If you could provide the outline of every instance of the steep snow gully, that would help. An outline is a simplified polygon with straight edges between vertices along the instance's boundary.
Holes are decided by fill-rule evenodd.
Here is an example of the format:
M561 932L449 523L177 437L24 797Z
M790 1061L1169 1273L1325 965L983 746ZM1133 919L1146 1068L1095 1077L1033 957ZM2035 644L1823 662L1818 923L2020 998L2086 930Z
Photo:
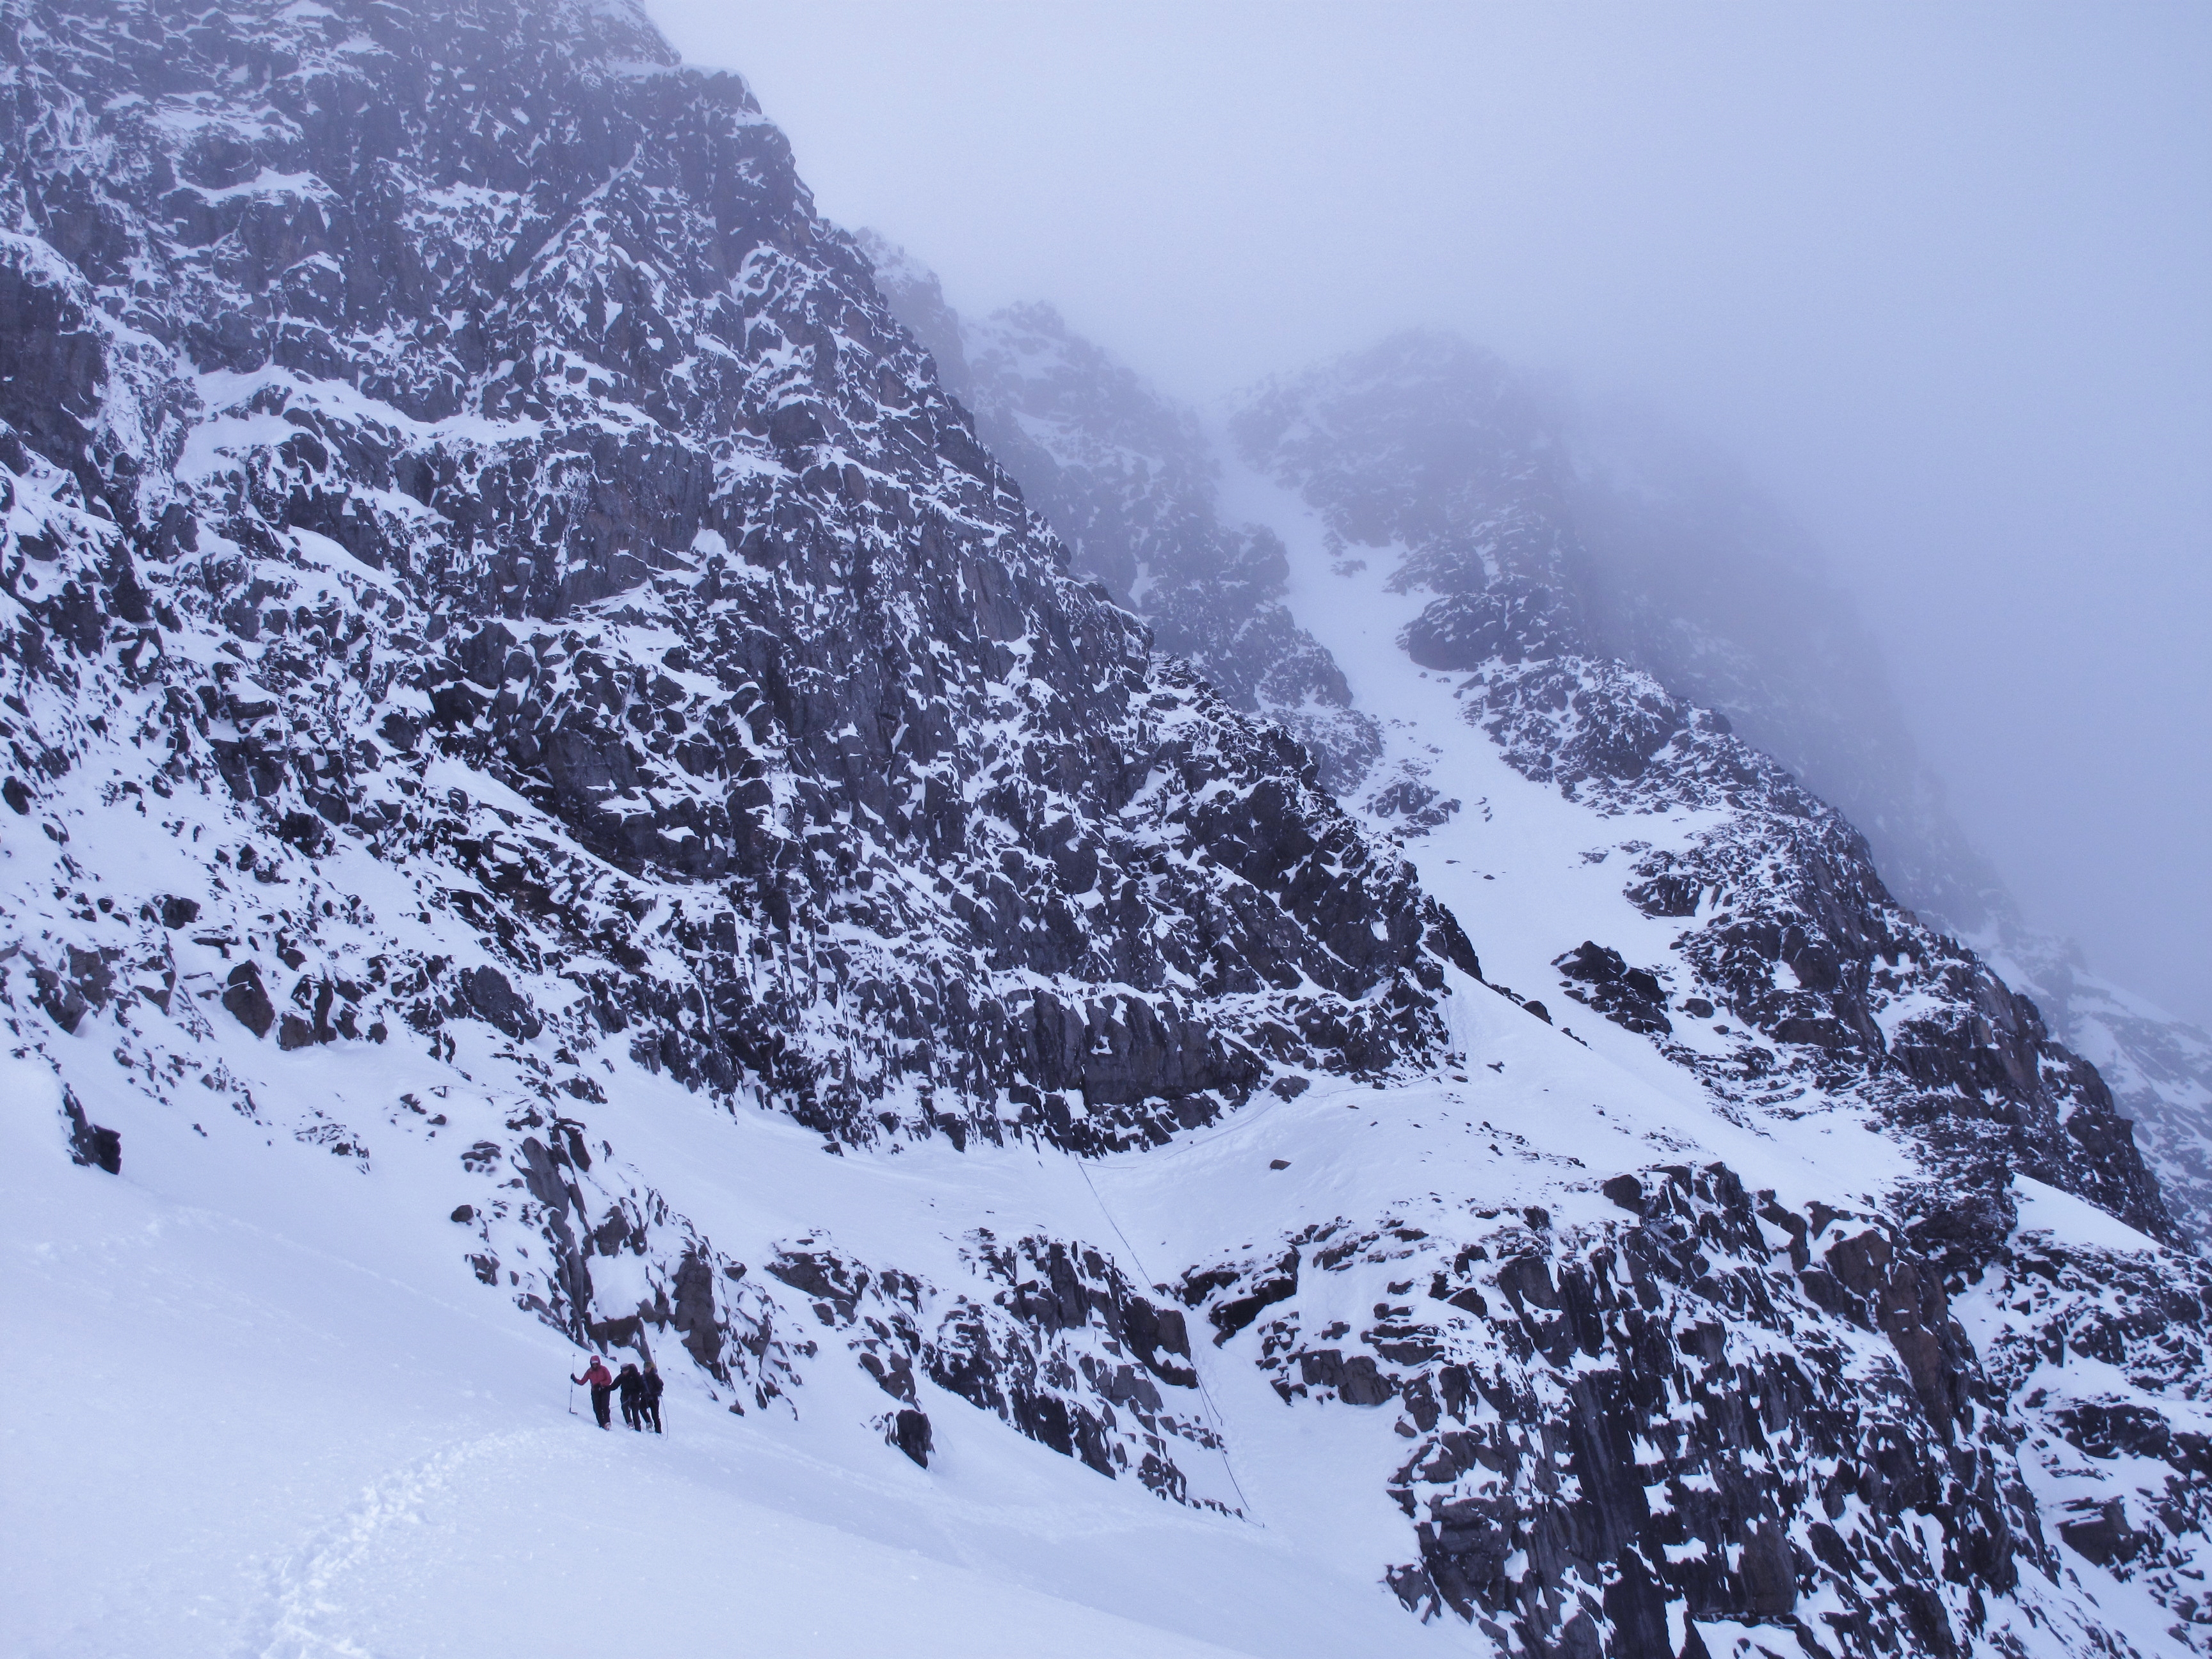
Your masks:
M1853 827L1607 623L1597 503L1547 470L1488 361L1421 337L1255 394L1215 461L1199 429L1037 310L969 330L909 262L823 222L742 82L685 69L625 4L1 4L6 228L0 229L0 956L6 1325L21 1384L1 1426L8 1651L37 1655L760 1651L836 1654L2203 1655L2212 1644L2209 1277L2159 1176L2197 1155L2185 1114L2162 1119L2148 1166L2105 1081L1972 950L1895 901ZM586 1347L655 1360L669 1379L665 1437L594 1430L565 1382ZM1443 376L1449 419L1409 445L1391 388Z

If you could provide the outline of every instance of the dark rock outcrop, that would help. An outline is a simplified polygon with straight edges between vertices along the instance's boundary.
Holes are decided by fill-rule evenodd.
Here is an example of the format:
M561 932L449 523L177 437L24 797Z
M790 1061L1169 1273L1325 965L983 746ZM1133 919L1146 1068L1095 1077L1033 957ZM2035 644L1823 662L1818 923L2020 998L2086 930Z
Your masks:
M392 863L438 871L425 902L479 935L477 967L382 939L383 978L281 1015L254 963L238 963L224 1006L287 1048L471 1018L512 1040L608 1041L697 1090L775 1103L837 1136L1038 1134L1089 1150L1136 1144L1218 1114L1284 1066L1387 1070L1437 1046L1433 997L1455 927L1325 797L1306 752L1152 656L1145 629L1083 584L877 292L866 258L813 213L783 143L735 78L683 70L641 19L618 9L532 11L483 0L414 20L371 6L309 14L251 5L218 30L155 4L109 15L18 7L13 233L12 435L52 531L11 542L12 660L79 710L35 720L53 766L102 738L82 723L94 710L156 756L137 792L217 787L255 830L234 866L259 882L347 842ZM425 772L456 762L529 805L554 836ZM330 961L336 903L292 918L296 954ZM482 126L473 87L514 86L526 125ZM57 975L51 999L69 1020L100 988ZM181 632L222 645L203 655L165 648Z
M1669 1036L1674 1029L1666 1014L1666 991L1651 970L1628 966L1620 952L1586 940L1582 945L1556 959L1553 964L1568 981L1565 994L1605 1014L1607 1018L1631 1030L1647 1036Z
M121 1139L118 1132L92 1123L73 1094L64 1091L64 1110L71 1161L82 1167L96 1167L112 1176L121 1173Z
M1985 1376L1936 1277L1882 1221L1827 1212L1793 1216L1716 1165L1614 1177L1605 1188L1634 1218L1564 1242L1519 1215L1490 1212L1452 1238L1391 1221L1362 1230L1341 1220L1296 1236L1323 1305L1344 1299L1328 1279L1427 1280L1425 1300L1376 1304L1370 1328L1316 1328L1302 1295L1275 1298L1255 1356L1286 1401L1397 1407L1407 1453L1390 1490L1408 1519L1419 1556L1389 1574L1393 1589L1424 1618L1448 1610L1532 1650L1649 1654L1673 1601L1691 1619L1770 1626L1785 1641L1805 1602L1833 1608L1812 1626L1824 1651L1963 1653L2023 1571L2050 1571L2051 1561ZM1186 1276L1218 1321L1246 1274L1229 1266ZM1916 1541L1912 1515L1939 1517L1940 1547Z
M862 240L890 304L933 354L947 384L975 415L978 434L1070 549L1073 573L1098 582L1115 603L1144 617L1160 651L1185 659L1234 707L1277 720L1307 746L1328 790L1346 796L1364 779L1381 749L1376 723L1355 708L1341 668L1284 605L1289 567L1280 541L1263 526L1224 523L1214 504L1215 466L1192 415L1173 405L1042 304L1014 306L979 321L963 318L946 303L937 278L902 250L865 234Z

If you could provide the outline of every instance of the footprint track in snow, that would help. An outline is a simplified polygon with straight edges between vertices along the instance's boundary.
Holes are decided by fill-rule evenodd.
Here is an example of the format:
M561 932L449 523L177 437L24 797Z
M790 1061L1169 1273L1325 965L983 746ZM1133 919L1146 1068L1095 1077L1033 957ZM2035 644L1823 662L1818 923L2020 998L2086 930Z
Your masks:
M402 1464L364 1489L357 1499L337 1516L313 1530L299 1546L268 1567L266 1597L271 1607L259 1624L259 1634L240 1648L240 1659L374 1659L374 1650L353 1641L345 1629L349 1609L339 1591L343 1582L369 1560L394 1528L421 1526L425 1505L450 1490L457 1473L490 1456L532 1448L548 1449L549 1431L532 1430L495 1434L456 1443Z

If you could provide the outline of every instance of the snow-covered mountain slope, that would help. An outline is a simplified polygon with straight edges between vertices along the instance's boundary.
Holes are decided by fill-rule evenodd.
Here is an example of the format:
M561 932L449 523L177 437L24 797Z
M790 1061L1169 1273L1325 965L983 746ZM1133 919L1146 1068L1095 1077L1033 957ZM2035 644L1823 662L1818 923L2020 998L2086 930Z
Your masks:
M1571 416L1498 359L1450 336L1416 332L1256 389L1234 415L1232 441L1294 471L1352 559L1378 545L1403 549L1383 577L1426 586L1432 601L1410 626L1409 648L1474 661L1533 641L1626 663L1778 760L1865 835L1886 887L1939 930L1966 941L2032 1001L2060 1042L2095 1060L2165 1184L2169 1212L2191 1238L2212 1235L2212 1046L2202 1033L2082 971L2069 946L2033 930L1947 812L1915 754L1873 641L1789 520L1718 461L1628 416ZM1220 499L1218 458L1198 423L1042 307L1018 307L978 323L951 310L934 275L902 251L864 237L890 301L941 363L996 451L1115 597L1146 613L1162 647L1187 658L1236 702L1285 722L1316 753L1325 784L1347 800L1370 794L1382 817L1405 828L1429 823L1443 797L1376 769L1377 734L1333 657L1286 605L1281 537ZM1224 546L1267 550L1264 580L1224 561Z
M1593 414L1567 407L1496 357L1449 334L1412 331L1337 361L1255 387L1234 416L1240 440L1287 459L1295 453L1310 488L1330 498L1333 519L1352 541L1402 540L1440 596L1460 590L1474 570L1550 586L1586 647L1650 673L1675 695L1723 714L1748 742L1781 762L1866 834L1895 891L1957 927L1978 927L2006 903L1996 879L1948 817L1916 755L1875 642L1800 528L1722 461L1626 410Z
M2171 1212L2192 1237L2212 1231L2203 1183L2212 1162L2212 1053L2202 1034L2079 972L2066 946L2025 925L2008 895L1942 809L1913 754L1873 643L1783 516L1713 463L1620 420L1595 429L1567 420L1497 359L1449 336L1414 333L1258 389L1232 418L1236 442L1273 474L1295 479L1351 556L1395 545L1403 556L1381 561L1389 581L1428 592L1431 601L1408 625L1406 647L1431 668L1473 667L1493 656L1569 652L1620 661L1654 678L1671 697L1711 710L1755 747L1777 757L1866 834L1889 887L1940 928L1971 940L2034 1000L2060 1040L2098 1060L2168 1184Z
M1972 957L1891 905L1850 830L1753 752L1618 664L1556 655L1445 680L1394 643L1424 599L1348 569L1310 501L1255 475L1231 480L1220 522L1276 526L1278 605L1333 661L1385 748L1376 787L1347 811L1284 732L1231 708L1066 562L735 79L687 71L622 7L241 3L223 9L9 4L0 347L5 776L0 836L8 1326L58 1379L7 1426L12 1649L34 1654L441 1652L769 1644L787 1651L1659 1654L2201 1652L2205 1269L2166 1245L2160 1198L2097 1081ZM668 1438L600 1437L565 1399L586 1346L658 1361L671 1377ZM1482 962L1435 889L1485 930Z
M12 1227L1 1292L13 1346L64 1375L5 1428L9 1613L0 1650L35 1655L408 1653L762 1650L830 1656L884 1646L943 1655L1354 1653L1408 1642L1409 1620L1374 1582L1373 1546L1390 1520L1378 1492L1364 1491L1367 1553L1327 1548L1361 1527L1323 1514L1319 1540L1288 1538L1297 1510L1266 1528L1170 1504L1011 1431L925 1375L916 1383L936 1430L926 1471L868 1427L890 1401L791 1286L767 1281L822 1350L772 1411L732 1415L728 1389L684 1358L680 1328L642 1333L671 1378L663 1440L592 1431L574 1342L479 1285L460 1254L472 1241L444 1212L495 1185L454 1160L453 1143L500 1127L459 1085L438 1102L458 1121L435 1135L381 1134L371 1171L280 1133L264 1146L247 1124L162 1110L118 1073L79 1079L76 1097L124 1130L125 1177L71 1168L52 1129L53 1081L28 1067L7 1072L6 1161ZM592 1127L680 1180L673 1194L760 1273L780 1238L945 1264L963 1280L962 1226L1056 1223L1105 1234L1099 1205L1071 1168L1040 1193L1032 1152L937 1150L902 1162L824 1158L816 1137L768 1115L732 1121L666 1079L642 1076L617 1091ZM458 1084L450 1070L414 1053L374 1079L305 1050L296 1091ZM1227 1464L1207 1453L1199 1477L1232 1492ZM602 1282L625 1266L612 1252L590 1258Z
M307 860L343 841L452 867L427 903L504 960L461 983L421 951L342 994L362 1030L473 1011L511 1037L536 1035L535 981L586 992L599 1040L645 1023L629 1047L725 1098L762 1076L848 1141L918 1127L997 1133L1008 1085L1117 1094L1131 1134L1143 1099L1172 1094L1200 1116L1249 1091L1283 1058L1359 1050L1377 1062L1434 1041L1424 1000L1456 945L1395 861L1370 866L1291 748L1147 663L1142 632L1055 571L1059 556L878 301L848 243L810 217L781 143L733 82L643 65L659 44L595 21L619 62L567 61L565 14L517 47L455 24L452 64L407 33L380 46L338 18L279 12L263 21L291 67L234 94L213 68L167 112L94 114L64 79L94 57L79 30L34 33L52 54L21 77L52 111L22 131L24 213L98 179L97 218L115 233L90 276L27 234L13 247L27 311L60 317L81 346L48 395L91 418L89 444L21 451L17 600L51 629L18 647L53 696L15 788L35 793L82 744L128 741L135 764L100 786L138 805L195 773L217 778ZM562 91L551 135L479 115L467 88L495 71ZM282 279L344 252L352 291L310 319ZM330 106L410 75L399 137ZM71 1012L103 988L55 960L50 1000ZM107 674L76 665L102 641L124 644ZM440 769L458 763L492 783L456 794ZM654 882L714 896L659 910ZM1207 809L1225 787L1274 815ZM302 912L270 925L304 939L326 921ZM445 156L456 123L490 153ZM378 269L377 238L405 243L398 270ZM439 307L483 301L459 335ZM240 340L202 339L205 307Z
M1778 690L1753 653L1727 647L1728 606L1668 592L1668 538L1690 536L1698 490L1589 477L1500 366L1453 343L1418 338L1267 390L1237 424L1243 446L1304 499L1243 477L1217 501L1210 522L1244 520L1290 548L1286 606L1345 671L1356 709L1386 720L1385 750L1357 797L1371 827L1406 842L1431 886L1479 925L1492 977L1583 1001L1644 1038L1725 1102L1791 1116L1846 1108L1904 1132L1917 1154L1887 1195L1915 1243L1965 1281L2002 1255L2018 1176L2042 1174L2162 1231L2164 1214L2100 1079L2048 1041L2038 1015L1959 943L1921 924L1891 899L1857 834L1730 728L1606 653L1635 649L1639 628L1701 672L1690 677L1819 749L1865 748L1868 775L1903 746L1900 732L1849 731L1851 698L1817 696L1855 636L1807 651ZM997 356L997 379L972 395L1066 428L1048 461L1006 452L1053 481L1036 498L1079 503L1143 486L1145 472L1095 459L1129 429L1132 376L1083 343L1012 357L994 346L1007 320L962 327L924 272L878 248L894 298L942 357ZM1182 495L1199 489L1205 454L1184 437ZM1757 565L1759 527L1735 524L1735 564ZM1733 595L1735 611L1787 610L1788 595ZM2185 1455L2148 1487L2154 1500L2194 1470ZM1566 902L1553 871L1565 868L1589 889L1585 902ZM1499 818L1507 796L1533 817L1516 836ZM1498 877L1501 846L1525 848L1531 863ZM1594 555L1578 527L1597 516L1606 550ZM1550 807L1527 799L1529 782L1559 788ZM2173 1531L2202 1530L2185 1504ZM1233 616L1238 596L1217 591L1212 602Z
M923 1340L956 1393L1032 1437L1180 1498L1186 1444L1206 1450L1190 1407L1146 1408L1147 1427L1112 1411L1194 1383L1172 1355L1182 1339L1110 1263L1089 1267L1078 1240L979 1245L925 1331L914 1281L888 1269L853 1281L796 1243L748 1279L654 1177L594 1174L590 1118L637 1077L666 1076L730 1115L769 1112L802 1124L828 1150L1158 1143L1316 1072L1383 1078L1416 1066L1444 1044L1445 981L1475 959L1400 858L1364 842L1280 732L1228 711L1123 613L1064 577L1061 551L940 391L847 239L813 216L781 138L732 78L683 71L637 16L618 9L15 9L8 180L6 996L17 1037L58 1064L127 1067L146 1097L197 1117L218 1109L368 1172L391 1133L439 1133L481 1192L458 1224L471 1273L580 1341L678 1331L696 1364L740 1402L764 1409L791 1385L771 1280L860 1319L879 1428L925 1459L929 1425L914 1406ZM1103 1323L994 1298L1075 1246ZM401 1082L400 1047L429 1053L445 1095Z
M1388 736L1365 816L1386 834L1407 800L1430 806L1424 821L1400 830L1428 885L1468 922L1492 980L1547 999L1565 1031L1627 1065L1672 1064L1772 1134L1833 1133L1837 1118L1880 1126L1910 1162L1871 1177L1911 1246L1949 1280L1984 1356L2021 1354L2002 1370L2031 1448L2023 1465L2070 1547L2122 1571L2144 1563L2153 1603L2183 1614L2177 1641L2205 1608L2191 1577L2205 1547L2203 1401L2207 1316L2203 1268L2186 1258L2119 1261L2100 1253L2117 1241L2140 1251L2142 1233L2103 1233L2089 1209L2075 1221L2088 1251L2021 1255L2018 1241L2036 1232L2017 1197L2038 1193L2038 1222L2081 1195L2166 1237L2163 1207L2097 1074L2045 1038L2039 1018L1969 951L1893 904L1850 828L1715 720L1626 667L1575 653L1575 619L1528 598L1542 583L1492 571L1463 599L1428 587L1417 548L1352 544L1327 490L1295 494L1257 473L1231 477L1224 505L1272 524L1291 550L1290 606L1344 666L1358 706L1382 719ZM2055 1277L2071 1295L2041 1294L2033 1276ZM2118 1446L2096 1425L2124 1423Z

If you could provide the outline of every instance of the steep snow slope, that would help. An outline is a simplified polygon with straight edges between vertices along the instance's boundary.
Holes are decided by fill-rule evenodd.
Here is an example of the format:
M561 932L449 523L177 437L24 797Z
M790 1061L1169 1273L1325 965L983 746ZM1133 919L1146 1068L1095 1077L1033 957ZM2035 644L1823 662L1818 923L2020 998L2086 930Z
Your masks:
M1788 519L1723 465L1630 416L1571 416L1494 357L1449 336L1414 333L1260 389L1237 418L1248 439L1329 404L1328 428L1310 434L1320 467L1355 459L1327 485L1342 536L1401 538L1431 574L1465 568L1468 552L1489 543L1494 574L1540 573L1516 628L1534 625L1652 675L1671 695L1711 710L1803 779L1868 836L1887 886L1937 927L1960 934L2033 1002L2061 1042L2096 1060L2165 1183L2170 1214L2195 1238L2212 1229L2212 1045L2202 1033L2083 972L2066 945L2034 931L1948 814L1915 754L1873 642ZM1234 702L1283 721L1315 752L1325 785L1349 799L1366 783L1378 752L1376 732L1333 659L1285 607L1281 544L1265 525L1242 523L1217 497L1215 453L1194 421L1042 307L1018 307L978 323L954 313L933 275L902 251L863 238L891 303L940 362L994 447L1075 548L1079 567L1148 617L1161 647L1186 657ZM1398 815L1419 815L1401 779L1381 786Z
M1402 574L1414 564L1403 547L1349 545L1334 518L1259 474L1231 473L1224 507L1274 526L1291 554L1288 604L1344 667L1358 707L1381 719L1387 737L1366 814L1379 831L1401 836L1429 886L1468 922L1492 981L1514 987L1577 1042L1662 1088L1688 1073L1705 1080L1718 1109L1762 1138L1795 1146L1832 1190L1820 1202L1884 1209L1944 1269L1973 1342L2023 1419L2028 1480L2064 1546L2061 1572L2114 1569L2138 1640L2160 1627L2185 1646L2206 1608L2196 1589L2208 1523L2203 1399L2208 1304L2203 1268L2019 1170L2094 1192L2098 1084L2075 1096L2064 1139L2014 1117L1996 1140L1960 1121L1964 1100L1942 1109L1938 1132L1918 1092L1942 1077L1911 1052L1945 1040L1924 1029L1966 985L1984 1011L2004 994L1960 948L1890 909L1876 883L1857 901L1862 927L1874 905L1889 934L1861 1018L1879 1031L1871 1060L1852 1059L1835 963L1816 976L1800 951L1839 942L1836 908L1808 902L1807 842L1790 821L1820 818L1777 771L1742 755L1647 681L1541 647L1520 663L1526 641L1501 628L1504 649L1440 672L1408 657L1406 647L1446 600ZM1657 720L1630 763L1604 763L1622 705ZM1653 890L1684 868L1721 878L1689 905L1653 902ZM2098 1200L2157 1231L2162 1218L2120 1177ZM1530 670L1565 679L1560 691L1539 684L1533 720L1525 691ZM1844 838L1813 858L1864 861ZM1731 845L1753 851L1750 869L1713 856ZM2065 1284L2062 1296L2024 1290L2040 1277ZM1734 950L1699 941L1717 931Z
M8 938L0 963L11 1035L95 1102L108 1073L240 1149L308 1144L366 1178L417 1134L467 1179L471 1201L414 1212L485 1290L582 1342L679 1345L734 1410L787 1399L817 1306L876 1404L869 1432L920 1464L934 1443L916 1375L1095 1471L1199 1505L1216 1455L1175 1316L1076 1238L970 1239L948 1290L793 1243L744 1265L666 1195L670 1171L594 1170L591 1117L644 1078L668 1078L732 1119L767 1112L825 1149L1145 1145L1317 1069L1389 1076L1442 1046L1447 963L1474 960L1453 923L1314 788L1304 754L1148 654L1142 629L1082 587L887 312L846 238L815 219L781 141L734 79L684 72L635 14L597 9L10 8L5 410ZM73 1145L108 1164L130 1114L78 1112ZM1024 1299L1030 1265L1086 1273L1070 1304Z
M829 1655L884 1642L924 1654L1342 1652L1405 1638L1401 1619L1379 1591L1252 1527L1192 1517L1016 1437L948 1422L928 1475L900 1457L854 1459L850 1413L866 1414L862 1381L774 1425L720 1410L703 1376L674 1370L664 1441L597 1436L562 1376L577 1361L570 1344L486 1297L440 1235L419 1227L398 1191L439 1204L463 1185L434 1146L400 1148L373 1183L307 1147L250 1162L119 1091L94 1103L123 1123L143 1180L71 1170L51 1130L52 1081L21 1067L9 1071L6 1164L14 1231L5 1279L9 1330L19 1350L67 1358L70 1386L45 1389L6 1429L11 1653L586 1652L617 1644L665 1651L744 1646ZM839 1178L809 1138L765 1123L734 1161L726 1127L665 1083L638 1097L662 1145L739 1176L715 1220L834 1210L865 1232L887 1194ZM971 1159L934 1172L948 1202L995 1196Z
M428 1138L393 1135L372 1175L295 1140L246 1158L252 1126L215 1122L209 1138L118 1079L82 1098L123 1132L135 1171L121 1182L64 1164L49 1102L16 1081L7 1166L21 1227L8 1277L10 1328L84 1377L11 1427L9 1467L40 1501L37 1532L9 1540L35 1585L29 1652L200 1651L173 1620L190 1607L211 1651L464 1650L475 1640L528 1636L566 1653L640 1635L702 1641L732 1625L795 1651L841 1652L859 1640L931 1641L941 1617L971 1651L1181 1651L1157 1626L1250 1654L1350 1653L1409 1639L1385 1624L1371 1565L1413 1553L1383 1488L1395 1468L1444 1462L1399 1437L1422 1419L1422 1394L1382 1412L1424 1344L1480 1355L1483 1326L1430 1288L1420 1320L1369 1333L1390 1362L1331 1365L1376 1300L1453 1271L1468 1243L1487 1242L1501 1260L1464 1277L1544 1325L1543 1293L1510 1271L1517 1262L1573 1260L1623 1233L1618 1200L1590 1189L1595 1171L1722 1157L1796 1212L1867 1203L1905 1167L1899 1149L1845 1120L1739 1127L1701 1102L1672 1067L1638 1076L1474 987L1454 1010L1468 1081L1378 1091L1326 1085L1182 1146L1078 1166L1009 1148L863 1164L823 1159L813 1138L766 1116L731 1123L663 1079L629 1077L596 1121L603 1170L642 1164L675 1176L674 1197L728 1249L763 1260L796 1242L956 1277L975 1227L1100 1238L1116 1257L1148 1267L1273 1255L1268 1239L1337 1225L1353 1251L1311 1250L1305 1281L1217 1352L1193 1345L1229 1455L1198 1474L1245 1515L1176 1521L1151 1498L1008 1436L922 1378L938 1440L927 1473L881 1445L879 1392L834 1355L798 1358L787 1407L732 1418L706 1375L678 1371L668 1409L675 1439L641 1450L601 1445L562 1405L573 1346L484 1297L462 1255L420 1218L482 1188ZM2060 1212L2059 1239L2148 1249L2096 1211ZM1822 1317L1801 1295L1784 1357L1818 1370ZM2053 1653L2083 1638L2074 1608L2028 1581L2022 1599L2065 1634ZM125 1565L117 1595L86 1607L84 1561ZM426 1059L362 1080L387 1088L451 1074ZM1875 1377L1898 1375L1886 1343L1868 1334L1852 1359ZM2155 1456L2097 1500L2161 1488ZM1710 1456L1675 1458L1686 1503ZM1268 1379L1322 1397L1286 1412ZM1694 1335L1690 1285L1667 1313ZM786 1294L793 1324L830 1325ZM1702 1638L1723 1652L1725 1621L1707 1621Z
M1709 709L1802 778L1867 836L1891 891L2004 965L2012 988L2032 996L2061 1041L2098 1059L2163 1175L2173 1216L2194 1236L2212 1226L2202 1194L2212 1146L2212 1054L2202 1035L2080 975L2063 943L2036 933L1945 811L1916 757L1872 641L1786 519L1741 481L1637 422L1571 420L1497 358L1450 336L1414 332L1255 389L1233 418L1237 441L1274 471L1293 469L1340 539L1353 544L1401 543L1404 559L1380 574L1431 589L1431 605L1410 624L1407 647L1429 665L1474 665L1499 647L1579 651L1651 674L1670 696ZM1488 616L1509 595L1513 615Z
M1442 574L1486 541L1504 568L1549 577L1588 647L1652 675L1675 695L1724 714L1751 744L1778 759L1867 835L1895 890L1960 927L1981 927L2003 901L2000 884L1949 820L1915 752L1875 642L1802 529L1723 462L1625 410L1595 415L1571 409L1496 357L1449 333L1413 331L1253 390L1235 417L1241 436L1273 447L1314 444L1323 472L1332 449L1359 455L1362 466L1328 485L1343 533L1358 541L1400 537L1425 568ZM1331 412L1322 428L1302 426L1323 403Z
M1526 659L1470 696L1377 647L1409 597L1328 569L1327 530L1278 491L1281 590L1345 601L1312 616L1392 745L1364 823L1330 799L1299 746L1228 705L1065 563L736 81L689 72L624 9L363 5L9 9L0 380L7 813L0 814L0 1003L9 1031L9 1318L72 1380L11 1429L9 1544L33 1566L24 1651L301 1653L759 1640L825 1653L876 1641L1000 1651L1743 1653L2187 1651L2199 1636L2203 1270L2159 1246L2160 1198L2088 1073L1966 954L1895 911L1846 827L1698 713L1601 660ZM601 1437L561 1400L586 1346L657 1358L673 1378L668 1441ZM1486 966L1389 836L1425 828L1417 854L1499 938ZM1734 1018L1664 1017L1696 974Z

